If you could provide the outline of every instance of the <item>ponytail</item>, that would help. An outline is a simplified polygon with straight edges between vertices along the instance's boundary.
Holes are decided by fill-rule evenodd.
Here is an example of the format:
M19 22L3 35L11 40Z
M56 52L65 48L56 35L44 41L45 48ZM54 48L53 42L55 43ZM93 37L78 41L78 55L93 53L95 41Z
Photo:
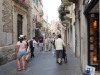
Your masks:
M23 39L24 38L20 38L19 40L21 44L23 40Z

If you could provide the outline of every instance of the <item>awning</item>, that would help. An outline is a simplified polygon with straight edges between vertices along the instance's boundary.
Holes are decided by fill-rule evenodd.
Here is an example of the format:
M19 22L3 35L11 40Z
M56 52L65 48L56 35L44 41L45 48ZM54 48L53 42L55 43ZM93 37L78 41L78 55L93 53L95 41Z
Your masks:
M89 4L85 3L85 5L84 14L89 13L92 9L99 1L100 0L91 0L91 2Z

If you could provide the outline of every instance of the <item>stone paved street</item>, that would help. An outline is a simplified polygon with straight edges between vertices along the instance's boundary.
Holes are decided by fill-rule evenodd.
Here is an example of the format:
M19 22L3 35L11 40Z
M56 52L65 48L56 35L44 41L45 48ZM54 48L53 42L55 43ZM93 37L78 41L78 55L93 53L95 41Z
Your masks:
M55 58L51 52L44 52L38 53L39 51L35 54L35 58L33 59L28 63L27 62L27 67L26 71L24 71L18 72L16 69L16 61L13 61L7 64L0 67L0 75L82 75L81 72L80 64L78 60L75 57L72 51L70 50L72 49L67 48L68 59L68 63L67 64L63 63L62 65L58 65L56 62L56 59Z

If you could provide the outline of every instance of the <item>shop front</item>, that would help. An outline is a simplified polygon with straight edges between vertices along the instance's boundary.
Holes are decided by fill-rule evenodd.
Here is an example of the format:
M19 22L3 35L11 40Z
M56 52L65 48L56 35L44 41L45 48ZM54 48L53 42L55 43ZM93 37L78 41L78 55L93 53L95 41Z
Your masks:
M100 52L99 48L100 50L99 45L99 39L100 41L99 34L99 0L90 0L86 2L85 5L85 12L84 12L87 18L88 25L87 29L88 27L88 65L93 66L95 67L98 72L100 69Z

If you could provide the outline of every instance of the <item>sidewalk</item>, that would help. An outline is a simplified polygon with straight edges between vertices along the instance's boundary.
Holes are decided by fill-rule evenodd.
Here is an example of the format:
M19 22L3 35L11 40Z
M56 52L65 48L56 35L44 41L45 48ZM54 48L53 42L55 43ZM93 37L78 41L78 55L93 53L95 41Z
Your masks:
M68 63L65 64L64 62L62 65L60 65L56 63L56 59L55 58L51 52L46 52L38 53L40 52L35 53L35 58L28 63L27 64L27 70L23 72L23 71L20 72L16 71L16 61L13 61L2 66L0 66L0 75L82 75L81 72L80 63L78 59L76 58L75 57L72 51L71 49L70 51L70 48L67 49Z
M100 72L96 72L96 75L100 75Z

